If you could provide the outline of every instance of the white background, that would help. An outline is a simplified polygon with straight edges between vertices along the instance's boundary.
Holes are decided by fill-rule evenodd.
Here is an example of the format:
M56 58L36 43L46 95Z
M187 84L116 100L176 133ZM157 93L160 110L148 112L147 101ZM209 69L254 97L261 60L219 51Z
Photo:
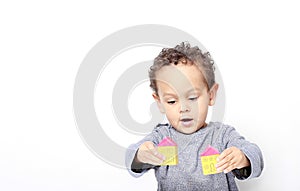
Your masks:
M84 57L95 44L108 35L121 29L138 24L162 24L172 26L183 30L197 38L211 53L222 74L226 92L226 111L225 122L234 126L248 139L258 144L264 153L265 168L261 177L245 182L239 182L240 190L284 190L295 191L300 189L299 177L299 154L300 149L299 136L300 119L298 110L300 106L299 73L300 57L299 59L300 35L299 21L300 13L296 1L249 1L245 3L238 1L140 1L110 1L103 3L96 1L50 1L46 4L39 1L9 1L0 3L0 157L0 190L74 190L83 191L106 190L156 190L156 183L152 171L138 179L133 178L124 170L113 167L97 158L84 144L76 128L73 112L72 99L75 76Z

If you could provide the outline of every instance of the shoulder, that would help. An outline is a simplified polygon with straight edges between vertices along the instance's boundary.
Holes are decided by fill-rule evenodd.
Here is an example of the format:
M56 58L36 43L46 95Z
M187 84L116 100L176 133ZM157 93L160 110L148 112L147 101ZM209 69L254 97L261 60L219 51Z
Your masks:
M170 124L166 123L160 123L153 129L152 133L155 133L163 135L168 135L169 133L169 129L171 128Z
M210 122L208 125L213 129L216 131L231 131L236 129L233 127L233 126L219 122Z
M212 127L210 127L213 131L214 137L217 138L217 137L221 139L221 140L226 142L231 140L234 139L239 138L243 138L240 135L233 126L219 122L211 122L208 124Z
M170 135L170 130L168 130L172 127L167 123L163 124L161 123L157 125L156 126L152 131L146 138L150 136L152 140L155 144L157 144L165 137Z

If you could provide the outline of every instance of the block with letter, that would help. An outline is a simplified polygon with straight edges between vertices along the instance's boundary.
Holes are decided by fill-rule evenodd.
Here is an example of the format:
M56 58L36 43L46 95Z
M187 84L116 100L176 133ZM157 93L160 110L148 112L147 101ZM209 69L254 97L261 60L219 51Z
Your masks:
M161 165L161 166L172 165L177 165L178 163L178 148L176 143L169 137L165 137L157 146L158 146L157 148L160 153L165 156L165 160Z
M209 145L206 149L201 155L201 160L203 172L204 175L214 174L219 173L216 168L215 166L217 163L217 157L220 155L218 150Z

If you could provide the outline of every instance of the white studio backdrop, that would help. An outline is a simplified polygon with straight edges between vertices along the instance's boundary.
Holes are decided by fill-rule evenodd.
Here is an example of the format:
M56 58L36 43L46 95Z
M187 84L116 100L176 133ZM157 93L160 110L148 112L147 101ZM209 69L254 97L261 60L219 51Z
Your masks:
M76 74L82 61L90 49L103 38L123 28L144 24L158 24L172 26L187 32L199 40L212 55L222 75L226 93L226 109L224 122L232 125L249 140L258 144L264 153L265 168L261 177L245 182L238 181L241 190L272 190L276 191L285 190L295 191L300 189L299 172L300 166L298 160L300 147L298 129L300 125L299 113L300 101L299 78L300 60L298 52L300 41L299 13L297 3L290 1L253 1L245 3L238 1L194 1L190 2L174 1L111 1L104 3L93 1L78 2L68 1L53 1L46 3L38 1L11 1L0 3L0 85L1 89L0 110L0 190L10 191L23 190L70 190L74 191L119 190L156 190L156 182L152 171L137 179L130 176L127 171L112 166L97 158L85 144L78 132L73 114L73 91ZM114 140L122 145L132 143L142 138L119 129L111 113L111 106L101 98L101 91L109 92L115 81L125 68L119 68L114 65L119 59L127 63L133 60L132 55L139 55L134 59L150 59L161 50L156 47L147 47L129 52L112 61L111 72L116 71L114 75L103 74L106 90L99 81L95 91L95 106L96 112L106 108L105 132ZM152 104L147 82L143 83L128 97L130 114L138 121L145 122L149 117L149 109L146 104Z

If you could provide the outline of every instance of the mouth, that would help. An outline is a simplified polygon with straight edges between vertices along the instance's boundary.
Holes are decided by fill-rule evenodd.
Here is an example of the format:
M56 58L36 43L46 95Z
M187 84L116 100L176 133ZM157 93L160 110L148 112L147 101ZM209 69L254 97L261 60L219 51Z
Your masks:
M193 119L191 118L182 118L184 119L180 119L181 124L185 127L189 127L193 125Z
M180 120L180 121L184 122L188 122L194 119L190 118L185 118Z

